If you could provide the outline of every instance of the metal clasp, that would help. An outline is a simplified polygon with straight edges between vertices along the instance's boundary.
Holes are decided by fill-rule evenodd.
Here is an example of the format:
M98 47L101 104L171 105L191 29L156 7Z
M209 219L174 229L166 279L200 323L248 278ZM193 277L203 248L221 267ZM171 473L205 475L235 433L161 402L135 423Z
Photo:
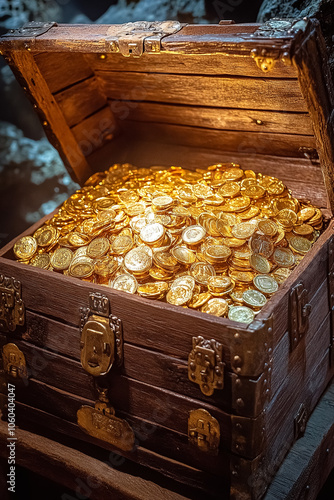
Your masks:
M190 442L198 447L202 451L212 454L217 454L220 440L220 429L218 421L206 410L202 409L198 409L190 412L188 420L188 437Z
M27 367L25 357L22 351L18 348L16 344L12 343L8 343L3 346L2 353L2 360L4 373L8 376L16 379L20 379L27 380L28 376Z
M99 293L91 293L89 297L90 308L81 308L81 337L80 341L81 355L81 363L86 372L95 377L101 376L107 374L115 362L120 365L122 361L122 355L123 347L121 321L110 313L109 299L105 296Z
M209 340L204 339L202 336L192 337L192 342L193 348L188 357L188 376L191 381L199 384L202 393L208 396L212 395L215 389L223 389L224 385L224 364L222 361L222 354L223 348L221 344L213 339Z
M58 26L56 22L42 22L32 21L24 24L21 28L9 30L8 32L2 35L2 37L15 37L34 38L41 35L45 33L54 26Z
M22 299L21 282L12 278L0 274L0 330L4 332L13 331L17 328L15 327L24 325L25 319L25 307Z
M290 325L290 342L291 350L295 350L294 349L305 335L308 329L309 321L309 317L311 310L311 304L308 303L308 292L302 281L295 286L292 289L290 293L289 313Z

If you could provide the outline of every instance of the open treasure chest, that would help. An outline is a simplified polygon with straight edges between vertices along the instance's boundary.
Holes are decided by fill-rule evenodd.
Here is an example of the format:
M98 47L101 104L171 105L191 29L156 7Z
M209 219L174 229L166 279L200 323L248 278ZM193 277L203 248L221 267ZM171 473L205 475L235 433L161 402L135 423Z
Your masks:
M55 213L45 218L0 250L0 321L3 376L15 384L18 425L37 423L41 432L60 433L114 452L215 497L259 500L293 442L303 433L307 419L333 375L334 241L332 215L334 205L333 182L334 147L333 112L334 94L323 41L317 21L306 20L272 20L265 24L182 25L175 21L118 25L66 25L31 23L0 38L0 50L38 112L49 140L57 148L72 177L84 186ZM2 386L1 401L6 404L6 385Z

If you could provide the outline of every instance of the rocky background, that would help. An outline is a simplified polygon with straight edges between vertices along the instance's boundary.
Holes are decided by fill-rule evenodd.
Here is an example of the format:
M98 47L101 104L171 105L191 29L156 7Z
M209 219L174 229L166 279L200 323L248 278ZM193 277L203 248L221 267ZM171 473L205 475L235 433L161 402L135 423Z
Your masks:
M0 57L0 247L60 204L78 187L70 178L55 149L50 145L45 137L41 126L31 106L13 76L10 70ZM100 0L96 3L89 0L0 0L0 35L10 29L22 26L26 22L31 20L76 23L121 23L131 21L176 19L182 22L195 23L215 23L222 19L233 19L237 22L246 22L263 21L273 17L292 17L315 16L320 19L328 45L332 45L334 0L263 0L210 0ZM334 68L334 55L331 59Z

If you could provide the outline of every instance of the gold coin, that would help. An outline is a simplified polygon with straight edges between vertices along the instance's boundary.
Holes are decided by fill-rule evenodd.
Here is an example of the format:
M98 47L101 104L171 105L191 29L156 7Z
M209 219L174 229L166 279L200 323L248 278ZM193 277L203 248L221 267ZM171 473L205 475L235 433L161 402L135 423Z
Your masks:
M283 193L285 189L285 185L280 181L277 179L273 181L268 185L266 186L267 192L272 195L278 195Z
M196 257L195 253L188 248L183 246L175 246L175 247L171 249L171 253L174 258L180 263L185 265L189 265L194 263L196 259Z
M111 276L115 273L119 266L119 264L117 260L106 255L104 256L96 259L94 263L94 271L98 276L107 277Z
M138 294L146 298L153 298L153 299L161 296L161 295L166 293L168 289L168 284L165 282L161 281L159 282L151 282L140 285L139 285L137 290Z
M194 294L191 300L189 301L188 306L189 307L195 309L197 309L204 305L211 297L211 295L209 292L206 292L202 293Z
M249 197L250 198L256 199L260 198L264 196L266 192L265 188L257 184L252 184L243 188L242 194Z
M140 237L143 242L149 245L153 245L158 243L161 241L165 234L165 230L162 224L158 223L150 223L152 224L148 224L141 229L140 233Z
M152 267L149 271L149 275L154 279L159 280L163 280L167 281L171 280L174 276L174 273L172 272L168 272L168 271L158 267Z
M296 252L300 254L306 254L310 249L312 245L311 241L307 239L300 236L294 236L290 239L289 244L290 248Z
M271 294L277 291L278 289L278 284L274 277L266 275L258 274L260 275L255 276L253 280L253 282L256 288L261 292L265 294Z
M242 239L246 239L251 237L254 233L256 229L256 225L251 223L243 222L232 227L232 234L235 238Z
M136 292L138 285L137 281L135 277L129 274L124 273L116 277L115 280L110 283L110 287L111 285L114 289L132 294Z
M186 285L179 285L174 288L169 290L166 297L167 302L174 305L183 305L185 304L191 299L192 295L192 288Z
M124 208L124 212L130 217L137 216L145 212L146 204L146 203L142 201L140 202L130 203Z
M246 242L246 240L245 239L231 238L224 238L224 244L229 247L231 248L235 248L243 246Z
M240 185L236 182L230 181L232 182L227 182L222 186L219 188L218 193L221 197L226 197L231 198L240 194Z
M134 242L131 236L119 234L111 243L110 246L110 252L117 255L122 255L128 252L132 247Z
M67 235L68 242L73 246L76 247L84 246L88 244L91 240L86 234L84 234L77 232L72 232Z
M297 213L298 220L302 222L308 221L310 219L315 215L316 211L317 210L313 207L306 207L302 209Z
M223 178L228 181L236 181L240 179L244 176L244 173L242 169L237 167L233 167L233 166L229 168L223 173Z
M45 247L50 245L56 241L57 237L57 230L53 226L47 225L49 226L44 226L38 229L34 234L34 238L36 239L38 246Z
M50 258L49 254L45 253L41 253L34 256L30 262L30 264L36 267L43 269L48 269L48 268L50 264Z
M29 259L36 253L37 249L37 242L35 238L31 236L25 236L16 241L13 248L13 249L15 256L19 259L25 260Z
M191 275L195 278L195 281L199 284L207 285L209 277L217 275L216 274L216 272L214 268L211 264L202 262L196 262L191 266L190 271Z
M212 314L218 317L222 317L227 315L228 311L228 303L225 299L219 298L212 298L207 301L201 308L201 312Z
M293 231L296 234L302 236L307 236L313 234L313 232L314 228L311 225L307 224L300 224L302 225L298 225L294 226Z
M126 190L117 194L121 202L125 204L133 203L138 201L139 200L139 196L135 191L131 190Z
M297 214L293 211L289 209L282 209L284 210L280 210L276 216L276 221L280 223L283 227L288 227L293 225L296 224L297 220Z
M269 262L266 258L259 254L252 254L250 258L249 257L249 262L252 268L254 269L258 272L262 274L265 274L270 272L271 267Z
M232 199L220 208L224 212L238 212L243 211L248 208L251 202L249 197L247 196L239 196Z
M245 246L246 247L240 247L235 249L233 253L233 256L238 259L249 259L252 254L252 253L249 247Z
M255 233L251 238L249 242L249 245L253 253L256 253L261 255L268 259L272 254L274 250L274 245L270 238L260 234Z
M230 320L249 324L253 321L255 316L253 311L249 308L245 306L232 306L229 310L228 317Z
M235 281L243 283L250 283L252 282L254 277L254 273L245 271L238 271L230 270L229 272L229 276Z
M126 268L130 271L134 272L141 273L145 272L149 270L152 264L152 259L147 253L144 249L139 247L140 248L134 248L127 253L124 258L124 264Z
M242 296L244 302L248 305L255 308L261 308L266 304L267 300L264 294L257 290L250 289L250 290L245 291Z
M235 214L231 213L225 213L221 212L219 215L219 219L221 220L224 225L229 226L233 226L241 222L240 217Z
M152 199L152 205L153 209L158 210L165 210L171 207L174 202L174 200L171 196L165 195L161 195L163 196L158 196Z
M51 264L54 269L58 271L64 270L69 268L70 265L73 257L73 252L68 248L60 248L56 249L51 258Z
M271 273L279 285L281 284L288 278L292 271L290 269L281 267L277 269Z
M176 267L178 265L178 261L177 260L172 253L167 250L163 250L161 251L156 251L153 256L153 259L156 265L168 271L173 271Z
M189 275L184 275L176 278L171 285L171 289L172 289L180 285L185 285L191 288L192 292L194 290L195 284L195 280L193 276Z
M192 187L193 193L197 198L202 198L200 199L207 198L213 195L213 190L212 192L211 188L204 184L197 184Z
M230 248L229 247L225 245L220 245L214 244L206 247L205 251L205 255L212 263L220 261L226 261L229 256L230 256L232 252Z
M290 267L294 265L295 261L295 257L291 250L288 248L281 247L277 247L274 252L273 255L273 259L275 263L281 267Z
M258 222L258 230L262 233L267 236L272 237L276 235L278 230L278 226L274 222L269 219L264 219Z
M80 258L73 259L70 265L69 270L69 274L74 277L81 278L86 278L92 275L94 270L94 267L93 260L87 257L78 257Z
M257 206L253 205L255 206L250 206L248 209L244 211L239 213L239 217L243 220L251 219L251 218L255 217L260 213L260 209Z
M204 239L206 232L204 228L200 225L192 225L183 230L183 231L181 235L183 242L189 245L196 245L200 243Z
M134 232L139 233L143 227L147 225L147 221L145 217L146 216L136 216L132 218L130 222L130 226Z
M230 277L228 276L213 276L208 279L208 288L209 290L212 294L225 292L226 290L231 291L232 291L234 285Z
M102 256L106 254L110 247L110 245L108 239L104 237L99 237L101 238L96 238L91 241L88 246L87 251L87 255L91 258L97 258Z

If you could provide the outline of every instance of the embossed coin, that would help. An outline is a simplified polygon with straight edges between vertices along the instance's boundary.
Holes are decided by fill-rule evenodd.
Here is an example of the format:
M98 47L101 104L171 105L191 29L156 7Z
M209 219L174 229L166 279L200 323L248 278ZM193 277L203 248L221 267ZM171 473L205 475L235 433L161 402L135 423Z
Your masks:
M225 299L219 298L211 298L213 299L209 299L201 308L201 311L207 313L220 317L226 316L228 312L228 303Z
M162 224L158 223L151 223L153 224L148 224L141 229L140 233L140 237L142 241L149 245L152 245L160 241L164 237L165 231L165 230Z
M255 276L253 280L253 282L256 288L261 292L265 294L270 294L275 293L278 289L278 284L276 280L271 276L259 274L259 275Z
M110 245L110 249L111 253L118 255L122 255L126 253L132 248L133 244L133 240L131 236L125 235L120 234L114 239Z
M70 265L73 257L73 252L68 248L59 248L57 249L56 249L51 258L51 264L54 269L59 271L67 269Z
M189 302L188 305L190 308L197 309L204 305L211 297L211 294L208 292L202 292L204 293L194 294L192 298Z
M289 241L289 245L291 249L300 254L306 254L310 249L312 245L312 242L307 239L300 236L293 236Z
M104 256L99 258L95 260L94 265L94 271L98 276L107 277L108 277L114 274L118 268L119 264L117 260L106 255Z
M258 228L263 234L268 236L271 237L275 236L278 230L278 226L272 221L268 219L264 219L258 222Z
M136 278L134 276L125 273L118 276L115 279L110 285L114 289L133 294L136 292L138 285Z
M183 230L181 236L183 241L188 245L197 245L204 239L206 231L203 227L198 225L193 225L195 226L190 226Z
M139 295L146 298L150 298L155 299L153 298L161 297L161 295L166 293L168 289L168 285L166 282L160 281L162 282L151 282L140 285L138 287L137 291Z
M297 214L293 211L289 209L282 209L284 210L280 210L276 216L276 221L280 223L283 227L288 227L294 225L297 221Z
M314 228L311 225L307 224L300 224L302 225L298 225L294 226L293 231L296 234L302 236L307 236L313 234L313 232Z
M152 262L152 258L147 254L145 250L140 248L135 248L131 250L125 255L124 260L124 265L129 271L142 273L147 271L150 269Z
M37 242L35 238L31 236L25 236L16 241L16 242L13 249L15 256L19 259L20 259L24 260L29 259L36 253L37 249Z
M291 267L295 262L295 257L291 250L288 248L281 247L277 247L274 252L273 255L273 261L278 265L282 267Z
M38 246L45 247L50 245L55 242L55 241L57 237L57 232L56 228L50 225L46 226L44 226L38 229L34 234L34 238L36 239Z
M110 245L108 239L104 237L100 237L102 238L96 238L91 241L88 246L87 251L87 255L91 258L97 258L102 256L106 254L109 249Z
M31 259L30 264L36 267L43 269L48 269L48 268L50 264L50 258L49 254L45 253L41 253L36 255Z
M259 254L252 254L249 259L250 264L253 269L262 274L269 273L271 268L269 261L266 258Z
M258 199L264 196L266 192L266 189L263 187L257 184L253 184L243 188L243 195L247 196L250 198Z
M256 229L256 225L245 222L243 222L232 227L232 234L235 238L242 239L247 239L251 237L254 233Z
M196 283L207 285L209 277L212 276L216 275L216 272L214 268L211 264L202 262L196 262L191 266L190 271L191 275L195 278Z
M225 197L231 198L240 194L240 185L236 182L234 182L230 181L232 182L227 182L222 186L219 188L218 193L220 196Z
M163 268L164 269L169 271L173 271L176 267L178 263L177 259L174 256L169 250L163 250L159 251L156 251L153 256L153 259L156 265Z
M314 216L316 211L314 207L306 207L302 209L297 213L297 216L299 220L304 222L309 220L310 219Z
M172 289L180 285L184 285L188 286L193 290L195 286L195 280L193 276L189 275L182 275L184 276L180 276L173 281L173 283L171 283L171 289Z
M186 285L179 285L174 288L169 290L166 297L167 302L171 304L178 305L183 305L185 304L191 299L192 295L192 288Z
M267 300L264 294L257 290L253 290L252 289L245 291L242 296L243 301L248 305L255 308L261 308L266 304Z
M165 210L169 208L170 208L174 201L172 197L167 195L164 195L160 196L153 198L152 203L152 207L156 210Z
M184 246L175 246L175 247L171 249L171 253L176 260L180 263L185 265L189 265L195 262L196 258L196 257L195 253L188 248Z
M208 245L205 250L205 255L212 263L220 261L224 261L230 256L232 252L230 248L229 247L225 245L220 245L214 244L212 245Z
M229 311L228 316L229 319L233 321L245 323L251 323L254 319L255 315L253 311L249 308L245 306L232 306Z
M264 235L259 234L255 233L251 238L249 241L249 245L253 253L256 253L261 255L268 259L272 254L274 250L274 245L270 238Z
M93 259L91 259L87 257L79 257L79 258L72 260L72 261L69 268L69 274L74 277L81 278L86 278L92 275L94 270L94 266Z

